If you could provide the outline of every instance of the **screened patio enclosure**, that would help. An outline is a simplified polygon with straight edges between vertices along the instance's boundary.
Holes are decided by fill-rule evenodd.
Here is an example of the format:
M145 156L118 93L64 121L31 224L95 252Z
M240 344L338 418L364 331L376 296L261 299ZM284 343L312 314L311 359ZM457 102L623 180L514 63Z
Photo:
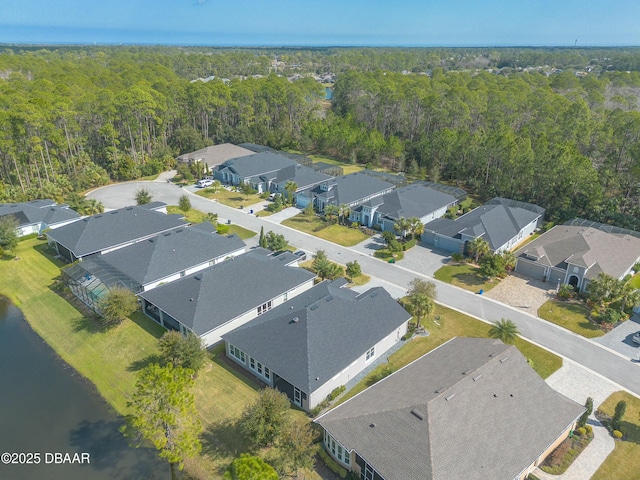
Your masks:
M140 293L143 289L142 285L132 279L117 269L106 262L99 255L95 255L61 269L62 278L65 283L78 298L89 307L98 313L97 302L112 288L117 286L125 288L136 294Z

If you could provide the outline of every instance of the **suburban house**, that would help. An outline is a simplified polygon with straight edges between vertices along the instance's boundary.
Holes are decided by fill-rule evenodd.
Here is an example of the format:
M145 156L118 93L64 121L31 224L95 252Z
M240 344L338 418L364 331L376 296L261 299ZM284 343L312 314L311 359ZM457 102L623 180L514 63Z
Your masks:
M7 204L0 204L0 217L11 216L17 220L18 224L17 233L19 237L34 233L40 234L47 229L55 229L76 221L80 219L80 215L66 205L58 205L55 201L48 199L19 203Z
M529 366L525 357L513 346L508 346L497 340L478 338L455 338L387 377L315 420L324 430L323 446L337 462L366 480L418 480L483 479L501 480L523 479L538 465L569 435L585 408L555 391Z
M294 169L298 162L269 151L236 158L228 160L217 167L214 172L215 179L220 180L223 184L239 185L243 183L247 183L260 193L272 191L272 186L283 179L279 177L280 171L287 168Z
M634 265L640 261L640 233L603 224L576 219L569 224L555 226L515 252L517 259L516 271L526 276L559 285L568 284L581 291L587 290L589 282L597 278L600 273L605 273L617 279L621 279L631 272Z
M424 233L422 237L424 243L452 253L466 253L468 243L479 237L485 239L488 243L491 251L496 252L508 251L532 234L541 224L545 210L537 205L496 197L483 205L455 219L440 218L426 224Z
M380 197L394 190L394 185L363 172L357 172L329 179L312 188L297 193L297 205L302 208L312 202L315 208L321 213L327 205L339 206L344 205L351 209L350 220L366 225L371 223L374 211L372 206L380 204Z
M176 280L223 261L227 258L245 253L246 245L237 235L224 236L217 234L213 225L207 222L184 228L176 229L101 255L95 255L61 269L63 279L75 295L88 306L95 309L95 303L114 286L124 287L136 294Z
M258 248L242 255L237 256L175 281L141 293L142 309L145 314L166 328L180 331L184 333L191 332L202 339L207 347L220 341L222 335L265 313L290 299L313 287L315 274L292 265L298 258L289 252L276 256L268 255L268 251Z
M382 231L393 231L395 223L401 218L419 218L421 222L425 224L441 217L446 213L448 209L458 203L458 198L448 194L418 183L398 188L382 196L371 200L356 209L368 209L370 222L366 226L379 225Z
M156 211L163 203L152 208L145 208L145 206L131 206L87 217L69 224L47 232L48 242L65 261L72 262L93 254L103 254L150 238L159 234L171 231L186 226L187 222L178 215L168 215Z
M396 344L407 331L407 325L411 315L381 287L372 288L361 294L342 287L346 282L342 279L331 282L324 281L294 298L223 336L228 357L252 373L264 383L285 393L293 403L308 411L320 403L336 388L344 385Z
M196 163L200 163L204 164L211 170L230 159L254 154L253 151L228 143L211 146L208 146L194 152L182 154L176 158L180 162L189 164Z
M297 187L294 194L294 200L297 204L297 193L309 189L321 183L334 178L327 174L299 164L294 166L287 167L279 171L274 181L271 185L271 191L282 195L286 195L286 186L289 181L294 182Z

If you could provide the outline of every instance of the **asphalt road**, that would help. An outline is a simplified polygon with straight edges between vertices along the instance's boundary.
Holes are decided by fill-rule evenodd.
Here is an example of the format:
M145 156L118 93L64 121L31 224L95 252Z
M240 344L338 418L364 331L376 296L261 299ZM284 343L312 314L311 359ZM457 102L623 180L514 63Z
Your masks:
M575 362L612 381L640 397L640 364L605 347L562 328L521 311L490 299L458 288L412 271L406 266L386 263L353 249L340 246L270 221L269 217L259 218L248 214L246 210L234 209L192 194L187 190L165 182L129 182L101 188L88 194L88 198L95 198L103 202L105 207L111 209L135 204L134 192L143 185L151 191L154 199L176 206L180 195L188 193L193 207L202 211L217 213L219 217L258 232L263 225L266 232L270 230L285 235L290 244L311 253L319 249L324 249L330 259L343 264L350 261L357 260L365 273L377 278L374 284L384 286L395 298L403 295L412 279L419 277L434 281L437 287L439 303L486 321L492 322L506 317L516 323L523 337Z

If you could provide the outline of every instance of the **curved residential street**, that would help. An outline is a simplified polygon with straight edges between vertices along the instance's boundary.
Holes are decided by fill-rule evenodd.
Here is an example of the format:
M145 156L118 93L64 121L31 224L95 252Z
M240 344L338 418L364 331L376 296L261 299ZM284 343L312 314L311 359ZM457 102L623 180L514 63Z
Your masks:
M248 214L248 209L241 210L228 207L192 194L192 187L180 188L163 180L153 182L129 182L100 188L89 193L88 197L100 200L108 210L135 204L134 194L142 185L150 190L155 200L176 206L179 196L188 192L193 207L202 211L217 213L221 221L227 220L257 232L264 226L265 232L270 230L284 235L290 244L311 253L319 249L325 250L329 258L340 263L356 260L361 264L362 271L372 276L372 285L383 285L395 298L403 295L410 281L416 277L426 278L435 282L438 290L438 302L480 319L491 322L507 317L517 324L522 336L560 355L570 359L640 397L640 364L598 343L594 342L518 309L498 302L489 298L466 291L413 271L406 266L386 263L351 248L346 248L278 224L268 217L261 218Z

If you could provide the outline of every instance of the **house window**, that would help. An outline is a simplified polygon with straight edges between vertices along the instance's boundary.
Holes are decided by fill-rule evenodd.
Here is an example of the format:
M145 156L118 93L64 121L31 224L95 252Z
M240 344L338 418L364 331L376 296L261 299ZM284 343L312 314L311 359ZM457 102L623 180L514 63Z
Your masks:
M272 308L272 303L273 302L269 301L259 306L257 310L257 314L260 315L263 313L264 313Z
M239 360L243 363L245 363L245 356L244 352L240 350L236 347L232 345L229 345L229 351L232 356Z
M365 357L365 361L368 361L375 357L375 347L376 346L372 347L371 348L371 349L367 351Z
M250 368L253 370L255 370L255 362L254 358L250 357Z
M283 296L283 302L286 302L288 299L288 292L285 292Z
M296 387L294 387L294 403L299 406L301 406L301 391Z
M269 368L265 367L264 368L264 377L268 379L270 379L270 372Z

